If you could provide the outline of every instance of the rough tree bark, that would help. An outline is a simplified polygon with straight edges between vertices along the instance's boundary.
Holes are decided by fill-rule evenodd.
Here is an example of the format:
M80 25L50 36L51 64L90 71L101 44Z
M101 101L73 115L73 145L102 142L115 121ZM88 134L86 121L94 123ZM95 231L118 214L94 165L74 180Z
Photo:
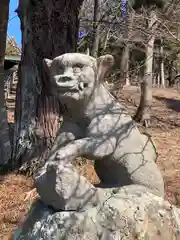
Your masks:
M135 12L132 10L131 10L125 20L124 25L124 36L125 44L123 48L121 60L120 67L121 70L120 75L120 82L125 82L125 85L128 86L132 83L130 83L129 74L129 66L130 58L129 60L130 54L130 46L129 41L131 40L132 28L135 15Z
M8 19L9 11L9 0L2 0L1 2L0 15L0 164L4 165L8 163L8 162L11 157L11 146L9 136L9 128L7 120L7 114L5 106L4 85L4 77L5 79L4 72L4 61L6 44L7 28Z
M91 56L95 57L95 59L98 55L99 44L100 30L100 23L98 22L100 18L99 15L100 15L100 11L99 7L100 9L101 0L94 0L94 5L93 22L93 34L92 43Z
M173 69L172 71L173 67L174 60L170 60L168 63L167 72L168 70L168 76L167 81L168 79L168 86L171 87L173 86L173 80L172 82L173 76Z
M146 51L145 68L144 79L142 83L141 84L141 94L140 103L134 118L137 122L141 122L147 127L151 126L150 125L151 115L152 95L152 81L153 61L153 56L154 46L155 36L154 32L156 28L157 19L156 14L154 11L150 11L148 20L147 27L149 31L148 42L147 40Z
M13 158L12 163L13 167L19 168L21 166L20 170L24 170L32 175L44 161L52 145L57 132L60 126L60 111L62 111L62 106L54 97L49 95L48 88L48 77L43 70L43 66L42 62L43 58L53 58L66 52L75 52L76 50L79 24L78 15L83 0L63 0L59 1L41 0L37 1L23 0L19 0L19 5L17 11L21 22L22 38L22 54L21 65L19 71L19 80L17 90L16 113L16 130L14 140Z
M122 54L121 65L120 67L121 71L120 76L120 80L121 82L125 82L125 85L128 86L130 85L129 72L129 62L130 48L128 43L127 42L123 49Z

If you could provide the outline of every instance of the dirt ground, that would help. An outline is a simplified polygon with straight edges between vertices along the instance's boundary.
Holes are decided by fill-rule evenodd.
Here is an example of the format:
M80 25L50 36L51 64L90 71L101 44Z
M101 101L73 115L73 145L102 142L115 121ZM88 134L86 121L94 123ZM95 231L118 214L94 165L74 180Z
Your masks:
M166 192L165 198L169 200L172 203L180 206L180 147L179 143L180 139L180 93L175 90L169 89L153 89L153 98L152 121L152 126L150 129L146 130L141 127L141 131L146 131L151 135L156 145L159 156L158 159L158 165L161 170L164 177ZM33 179L20 175L10 174L6 176L0 176L0 239L10 239L11 232L20 224L21 224L25 217L29 208L31 202L24 201L25 193L30 190L33 184ZM134 87L125 87L119 94L119 100L127 106L130 114L133 114L137 108L140 94L139 90ZM81 173L89 179L92 183L96 183L99 181L94 171L93 167L88 160L87 164L78 165L77 167Z

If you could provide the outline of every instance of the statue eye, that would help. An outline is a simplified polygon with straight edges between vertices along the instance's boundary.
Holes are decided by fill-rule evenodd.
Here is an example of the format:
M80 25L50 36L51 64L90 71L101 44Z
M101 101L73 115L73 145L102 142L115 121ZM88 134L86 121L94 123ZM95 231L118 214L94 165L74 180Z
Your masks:
M79 68L83 68L83 64L77 63L73 65L73 69L74 67Z
M83 66L82 64L75 64L72 66L73 70L74 73L78 73L82 70Z

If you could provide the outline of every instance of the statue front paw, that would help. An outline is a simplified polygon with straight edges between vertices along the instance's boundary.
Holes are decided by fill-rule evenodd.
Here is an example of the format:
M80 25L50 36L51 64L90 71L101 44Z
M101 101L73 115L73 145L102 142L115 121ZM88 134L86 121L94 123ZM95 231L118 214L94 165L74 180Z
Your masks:
M75 148L75 147L72 146L70 147L67 146L67 147L62 148L57 152L55 157L55 161L66 163L70 163L78 157L78 153Z

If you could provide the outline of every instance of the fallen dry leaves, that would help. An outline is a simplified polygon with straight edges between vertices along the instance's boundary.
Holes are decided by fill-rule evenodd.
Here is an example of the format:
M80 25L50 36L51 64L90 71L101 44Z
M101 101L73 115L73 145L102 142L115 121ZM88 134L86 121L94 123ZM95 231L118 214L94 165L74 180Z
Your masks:
M6 176L0 176L0 239L3 240L9 239L10 234L20 223L22 221L28 210L28 201L24 201L25 193L26 191L30 190L31 187L33 183L33 179L20 175L10 174Z

